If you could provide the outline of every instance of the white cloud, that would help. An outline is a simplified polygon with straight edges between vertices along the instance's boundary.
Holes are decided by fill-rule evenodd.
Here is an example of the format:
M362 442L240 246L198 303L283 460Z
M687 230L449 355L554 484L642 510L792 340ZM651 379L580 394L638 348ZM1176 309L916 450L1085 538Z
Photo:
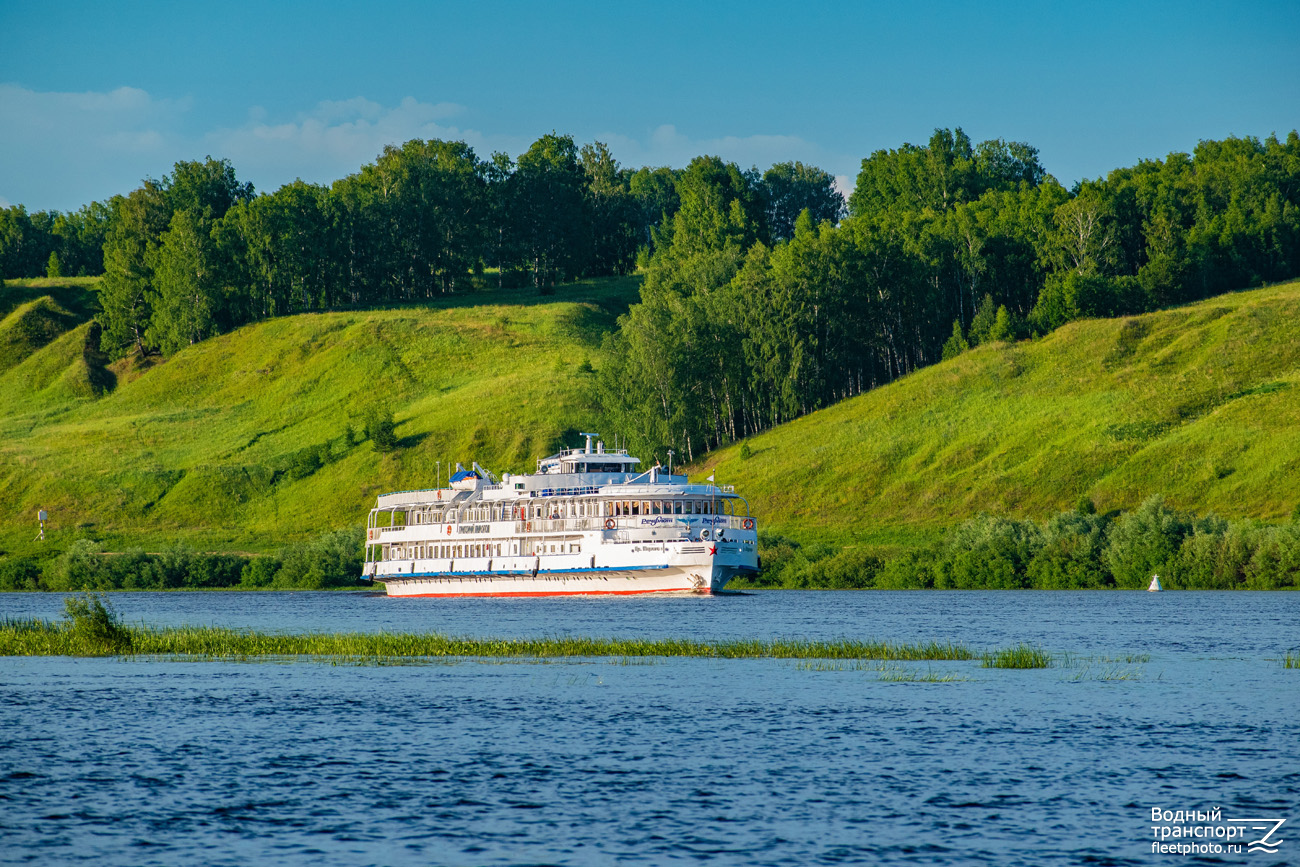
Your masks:
M466 140L484 155L498 148L514 153L528 144L510 136L492 136L449 123L465 109L451 102L425 103L410 97L391 107L360 97L320 102L291 118L272 119L264 106L250 106L242 126L195 128L191 99L160 99L139 88L123 87L104 92L67 93L34 91L11 83L0 85L0 197L28 205L29 210L68 209L135 189L143 177L162 177L178 159L199 159L208 154L232 161L240 178L252 181L258 190L272 190L299 177L324 184L347 175L376 158L386 144L399 144L413 138Z
M139 88L122 87L106 92L39 92L10 83L0 83L0 193L5 199L26 204L32 210L55 208L65 210L135 188L143 177L162 175L171 165L168 159L183 141L176 131L191 108L191 100L157 99Z
M132 86L104 92L66 93L34 91L14 84L0 84L0 201L22 202L31 210L53 208L68 210L135 189L144 177L162 177L177 160L214 156L231 160L241 180L250 180L259 191L272 191L296 178L329 184L373 161L386 146L418 138L466 141L483 159L496 150L516 156L527 148L535 136L483 131L455 123L468 109L452 102L423 102L409 96L396 105L386 105L361 97L322 101L290 117L276 117L261 105L249 106L241 123L201 127L191 99L161 99ZM772 134L696 138L668 123L649 130L641 137L615 132L590 136L606 143L624 166L684 166L697 155L714 154L746 168L797 159L837 174L837 183L846 193L858 159L835 154L800 137Z
M163 129L174 125L175 121L190 108L190 100L157 100L138 88L121 87L109 92L62 93L33 91L13 84L0 84L0 143L6 146L22 139L37 141L58 135L69 136L114 153L134 153L155 150L164 142Z
M393 108L360 97L338 101L324 101L289 121L268 122L264 110L253 109L243 127L213 129L202 138L207 151L230 159L242 177L252 180L260 190L270 191L297 178L324 184L357 171L362 165L372 162L388 144L398 145L412 139L464 140L485 158L490 150L503 149L514 151L519 143L512 137L488 136L479 131L445 123L466 110L456 103L424 103L408 96Z

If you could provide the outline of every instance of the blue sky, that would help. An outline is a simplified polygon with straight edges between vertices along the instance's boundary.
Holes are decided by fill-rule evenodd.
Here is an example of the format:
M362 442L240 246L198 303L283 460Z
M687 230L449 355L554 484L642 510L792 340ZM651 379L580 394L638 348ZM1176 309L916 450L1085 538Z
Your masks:
M499 149L515 155L552 129L582 141L605 140L623 165L683 165L697 153L715 153L748 167L795 159L820 165L850 186L864 155L909 141L923 143L936 126L962 126L974 140L1002 137L1038 146L1045 168L1066 184L1227 135L1282 136L1300 125L1300 2L949 3L899 2L824 4L807 11L792 3L420 3L112 3L0 1L0 203L66 210L133 189L144 176L161 177L175 161L211 155L231 159L240 178L267 192L296 178L325 183L355 171L389 143L432 137L465 139L483 156Z

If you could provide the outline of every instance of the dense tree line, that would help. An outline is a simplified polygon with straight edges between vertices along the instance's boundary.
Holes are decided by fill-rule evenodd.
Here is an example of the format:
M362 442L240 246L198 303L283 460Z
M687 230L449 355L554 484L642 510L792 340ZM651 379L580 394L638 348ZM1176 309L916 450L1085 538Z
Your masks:
M715 158L697 158L675 181L679 210L655 231L641 299L606 345L601 392L612 423L640 453L663 457L668 447L689 458L893 379L982 342L1040 335L1076 317L1132 314L1300 275L1300 136L1202 142L1193 153L1144 162L1067 190L1043 170L1033 146L997 140L975 144L959 129L937 130L925 146L908 145L865 158L843 220L831 185L804 182L795 196L777 197L778 184Z
M684 170L621 167L600 142L579 147L570 136L545 135L515 159L499 152L484 160L463 142L415 140L385 148L373 163L328 186L297 182L258 196L227 161L183 162L129 194L67 214L0 210L0 264L10 276L105 271L101 296L104 349L111 354L167 352L259 319L299 312L423 299L477 285L552 287L572 278L646 270L642 297L607 344L598 384L609 428L624 431L637 451L662 458L669 447L688 458L886 382L980 343L1041 335L1076 317L1135 313L1300 275L1300 137L1204 141L1193 152L1140 163L1068 190L1045 172L1030 144L997 140L974 143L960 129L935 131L927 143L876 152L863 160L853 194L845 203L828 172L796 162L748 171L715 157L697 157Z
M258 196L226 160L181 161L162 179L146 179L136 191L67 215L7 209L0 224L0 262L10 276L38 276L45 273L104 273L101 297L104 345L112 354L168 352L254 320L306 311L424 299L476 285L535 286L541 293L576 277L624 274L647 261L662 238L661 228L680 208L681 172L666 168L624 169L601 142L578 146L571 137L549 134L514 159L498 152L484 161L465 143L415 140L386 148L373 163L327 187L298 181ZM761 240L771 243L792 234L794 218L807 207L820 218L838 220L843 206L828 174L796 162L743 174L747 208L763 213Z
M107 205L96 201L74 212L40 211L30 215L21 204L0 209L0 278L94 276L103 273L103 246L111 215Z
M248 589L320 589L361 586L363 530L357 528L324 533L316 538L287 546L272 555L254 557L232 554L196 552L180 543L160 553L148 553L138 548L117 554L100 553L100 545L89 539L76 540L56 558L41 562L30 558L7 558L0 562L0 591L77 591L235 588Z
M600 142L578 148L570 136L545 135L514 161L502 153L483 161L466 143L416 140L387 148L374 162L328 187L296 181L270 194L255 195L226 161L180 162L162 180L147 180L130 195L112 199L104 248L103 322L105 342L116 354L169 352L251 321L306 311L425 299L478 284L531 285L546 293L557 283L579 277L626 273L635 267L638 249L653 242L653 228L675 205L671 170L626 170Z
M763 538L765 568L759 586L901 589L1146 589L1155 574L1166 589L1225 590L1295 589L1300 578L1300 508L1290 523L1271 525L1250 521L1227 521L1212 515L1200 517L1170 509L1160 496L1152 496L1134 511L1098 515L1089 500L1044 522L983 516L967 521L931 545L882 561L859 549L801 545L787 538Z

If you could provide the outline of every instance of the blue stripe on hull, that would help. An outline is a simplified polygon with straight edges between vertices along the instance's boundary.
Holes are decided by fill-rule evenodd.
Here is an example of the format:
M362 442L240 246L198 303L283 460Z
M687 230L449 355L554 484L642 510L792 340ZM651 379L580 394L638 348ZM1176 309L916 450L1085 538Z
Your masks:
M427 572L404 572L373 575L374 580L383 580L387 577L396 580L416 578L438 578L515 576L596 574L605 573L609 574L661 570L672 568L666 564L655 566L619 567L609 567L551 570L539 570L535 573L531 570L498 570L492 571L433 573Z
M479 578L502 577L534 577L532 569L523 569L523 571L501 572L399 572L391 575L360 576L375 581L408 581L412 578ZM642 565L642 567L630 568L603 567L595 569L539 569L536 577L546 576L580 575L625 575L629 572L648 572L654 569L668 569L667 565ZM758 569L744 565L737 565L728 568L735 569L736 575L758 575Z

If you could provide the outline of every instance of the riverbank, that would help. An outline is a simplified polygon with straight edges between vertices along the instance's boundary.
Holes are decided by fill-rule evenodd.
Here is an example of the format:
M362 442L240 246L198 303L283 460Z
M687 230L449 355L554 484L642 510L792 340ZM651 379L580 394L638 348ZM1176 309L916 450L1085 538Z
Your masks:
M1039 522L983 514L932 538L887 556L870 546L806 542L768 532L759 533L760 575L732 581L731 589L866 589L889 590L948 589L1145 589L1155 574L1168 590L1300 590L1300 509L1289 522L1229 521L1213 515L1196 515L1173 509L1158 495L1129 512L1098 513L1091 500L1081 499L1074 509ZM195 552L181 545L154 555L137 549L123 553L99 552L90 540L78 540L63 552L41 561L11 557L0 563L0 590L31 591L214 589L326 589L360 587L362 533L359 529L331 532L265 557Z

